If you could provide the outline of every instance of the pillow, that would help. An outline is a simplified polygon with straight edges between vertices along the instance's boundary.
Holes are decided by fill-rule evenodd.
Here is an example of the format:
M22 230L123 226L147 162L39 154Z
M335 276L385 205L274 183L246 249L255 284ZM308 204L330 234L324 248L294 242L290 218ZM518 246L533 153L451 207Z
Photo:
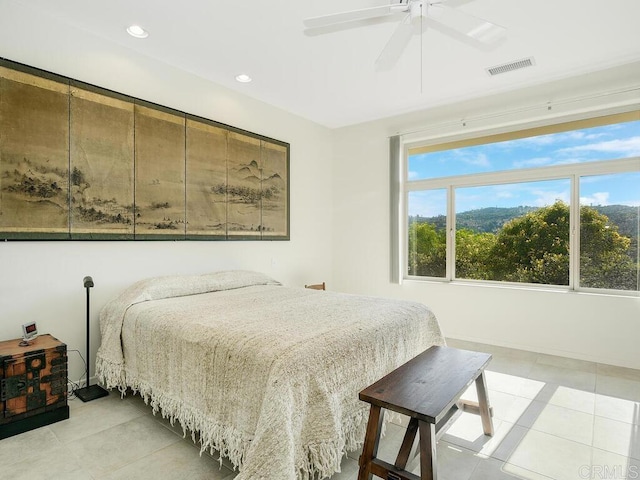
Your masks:
M138 282L128 289L136 291L138 297L137 302L182 296L199 294L217 291L227 290L257 285L280 285L280 283L259 272L235 270L237 271L224 271L198 275L180 275L149 278Z
M157 300L162 298L179 297L187 295L196 295L200 293L215 292L222 290L231 290L236 288L249 287L253 285L280 285L280 283L261 273L241 270L232 270L223 272L207 273L200 275L175 275L151 278L137 282L147 300Z

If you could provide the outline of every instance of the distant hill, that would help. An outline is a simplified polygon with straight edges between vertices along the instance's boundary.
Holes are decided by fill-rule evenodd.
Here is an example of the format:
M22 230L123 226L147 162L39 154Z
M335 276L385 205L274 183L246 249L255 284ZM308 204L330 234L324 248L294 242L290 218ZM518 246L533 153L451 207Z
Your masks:
M504 224L510 220L538 209L538 207L526 206L520 206L506 208L492 207L477 209L456 214L456 228L467 228L476 232L489 233L497 233ZM639 211L638 207L622 205L608 205L606 206L591 206L597 211L607 216L613 224L618 225L620 234L633 238L638 236L638 219ZM416 221L420 223L427 222L435 225L437 229L444 229L446 225L446 216L440 215L432 217L410 217L410 223Z
M490 207L463 212L456 214L456 228L467 228L476 232L489 233L497 233L505 223L514 218L524 215L529 212L535 211L538 207L520 206L507 208ZM409 221L425 222L435 224L437 229L444 229L446 226L446 217L442 215L431 217L412 217Z
M605 206L591 206L598 212L607 216L611 222L619 227L619 232L623 235L633 238L638 236L638 231L639 207L634 207L623 205L609 205Z
M537 209L538 207L524 206L506 208L490 207L462 212L456 215L456 220L457 228L467 228L476 232L491 233L497 233L505 223L512 219L526 214Z

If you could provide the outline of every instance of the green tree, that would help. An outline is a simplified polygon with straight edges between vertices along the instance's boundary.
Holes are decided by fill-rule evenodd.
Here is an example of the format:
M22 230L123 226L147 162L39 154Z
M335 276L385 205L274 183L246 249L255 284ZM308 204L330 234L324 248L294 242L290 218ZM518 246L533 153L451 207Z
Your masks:
M494 280L557 285L569 285L569 207L560 200L553 204L508 221L498 233L491 255L493 261L490 278Z
M556 285L569 285L570 207L560 200L551 205L531 211L507 222L496 234L477 232L467 228L462 228L456 231L456 278ZM620 233L618 227L610 221L608 217L591 207L583 206L580 210L580 285L584 287L629 290L637 290L639 267L631 239ZM445 229L437 227L435 223L413 221L409 225L409 275L444 277L446 270L446 238Z
M580 240L581 244L580 261L580 284L585 287L630 290L637 290L638 265L630 254L631 239L620 234L618 226L610 222L607 216L590 207L582 206L581 214Z
M509 221L497 235L496 243L491 254L494 261L492 268L492 278L497 280L558 285L569 285L569 206L563 202L558 201L553 204ZM591 207L583 206L580 210L580 284L585 287L633 290L637 289L637 267L629 255L630 239L620 234L617 226L611 224L608 218Z
M410 222L408 235L409 267L408 271L409 275L439 277L444 277L446 273L446 234L444 229L437 229L433 223L419 222Z
M469 229L464 228L456 231L456 267L455 274L457 278L484 280L491 280L491 271L490 267L492 263L491 254L496 241L496 235L491 233L477 233Z

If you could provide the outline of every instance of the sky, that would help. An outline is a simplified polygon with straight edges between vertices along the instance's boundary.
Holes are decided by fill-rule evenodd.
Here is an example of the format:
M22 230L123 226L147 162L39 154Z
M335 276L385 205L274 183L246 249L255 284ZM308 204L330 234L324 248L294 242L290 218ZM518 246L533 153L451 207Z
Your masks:
M413 155L408 158L408 181L414 180L527 168L532 168L584 162L640 157L640 120L616 124L494 143L444 151ZM558 200L569 202L570 194L569 180L559 180L456 189L456 212L488 207L543 206L551 204ZM621 174L582 177L580 184L580 198L583 205L609 205L616 204L640 206L640 171ZM409 215L433 216L446 213L445 191L411 192L409 198Z

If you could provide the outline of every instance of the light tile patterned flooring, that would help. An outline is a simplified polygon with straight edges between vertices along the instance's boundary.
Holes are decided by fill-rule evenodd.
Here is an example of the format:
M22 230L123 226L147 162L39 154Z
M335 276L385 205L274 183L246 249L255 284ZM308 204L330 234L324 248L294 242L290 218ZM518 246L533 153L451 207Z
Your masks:
M483 435L480 418L463 412L442 436L437 445L439 480L469 480L548 479L563 480L640 479L640 371L449 339L449 346L493 353L493 359L487 371L489 394L494 410L495 435L491 438ZM206 454L201 456L190 437L183 438L180 426L173 427L159 416L153 416L149 407L137 397L121 398L113 393L108 397L84 404L78 399L70 401L71 419L0 441L0 478L16 480L58 479L73 480L187 479L231 480L235 475L226 460L221 467L217 459ZM393 462L403 435L403 421L388 425L379 452L381 458ZM352 452L342 461L342 472L334 475L330 480L356 480L358 452ZM417 458L409 466L418 474ZM464 396L473 400L473 387Z

